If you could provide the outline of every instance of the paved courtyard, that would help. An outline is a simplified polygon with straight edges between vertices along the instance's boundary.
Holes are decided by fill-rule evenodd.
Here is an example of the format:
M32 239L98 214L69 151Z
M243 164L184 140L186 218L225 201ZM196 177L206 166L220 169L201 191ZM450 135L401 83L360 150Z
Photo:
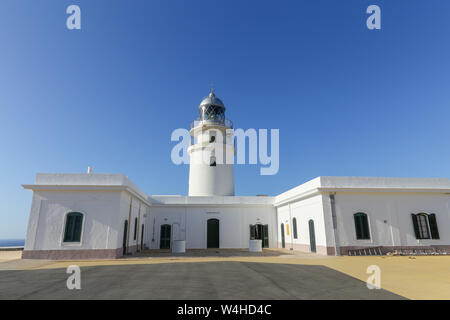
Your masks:
M189 250L186 254L176 255L161 251L155 252L149 251L121 259L111 260L94 260L62 261L21 259L21 251L0 251L0 299L137 299L398 299L404 297L410 299L450 299L450 256L405 256L393 257L387 256L333 257L274 249L265 249L261 254L250 253L246 250L221 250ZM81 269L82 290L78 291L70 291L66 289L66 268L71 265L78 265ZM369 276L367 269L374 265L380 268L382 290L368 290L365 283Z
M68 275L65 268L38 270L18 270L0 271L0 299L197 299L359 299L402 299L402 297L384 290L369 290L364 282L324 266L225 261L221 262L206 262L194 263L190 262L109 266L93 266L81 267L81 290L67 290L66 282Z

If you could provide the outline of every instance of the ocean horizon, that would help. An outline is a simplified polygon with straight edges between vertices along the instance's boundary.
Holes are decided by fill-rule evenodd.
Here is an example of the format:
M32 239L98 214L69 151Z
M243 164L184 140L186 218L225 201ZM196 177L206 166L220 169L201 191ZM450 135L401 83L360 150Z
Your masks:
M17 247L24 246L25 242L25 239L0 239L0 247Z

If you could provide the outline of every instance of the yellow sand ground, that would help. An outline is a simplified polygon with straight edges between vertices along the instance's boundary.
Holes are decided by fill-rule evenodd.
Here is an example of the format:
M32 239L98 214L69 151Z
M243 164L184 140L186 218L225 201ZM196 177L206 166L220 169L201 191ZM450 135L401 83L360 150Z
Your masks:
M410 299L450 299L450 256L430 256L402 257L383 256L379 257L374 256L362 257L326 257L307 255L284 255L273 257L190 257L132 258L113 260L52 261L18 260L12 259L20 259L20 255L7 253L10 257L9 264L14 263L12 269L28 270L39 269L66 268L70 265L89 266L124 265L143 264L199 262L218 261L233 261L266 263L316 265L325 266L366 282L369 276L366 272L368 266L377 265L381 270L381 288L387 290ZM5 252L0 252L0 271L3 264L8 263Z
M22 251L0 251L0 262L13 260L16 259L20 259Z

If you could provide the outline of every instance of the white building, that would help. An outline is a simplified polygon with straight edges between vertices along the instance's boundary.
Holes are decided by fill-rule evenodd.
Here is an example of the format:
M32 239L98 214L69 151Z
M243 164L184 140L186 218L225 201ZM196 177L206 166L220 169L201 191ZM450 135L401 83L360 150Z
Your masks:
M153 249L169 249L175 240L186 240L186 249L203 248L249 248L249 239L261 239L264 247L278 247L327 255L346 254L356 249L365 248L384 253L401 248L430 248L450 250L450 179L335 177L319 177L274 197L264 196L247 197L235 196L233 165L220 160L235 156L231 122L225 118L225 105L212 93L199 105L199 118L190 127L195 143L188 149L191 159L189 178L189 196L148 196L122 174L37 174L35 184L23 186L34 191L23 258L55 259L115 258L148 248Z

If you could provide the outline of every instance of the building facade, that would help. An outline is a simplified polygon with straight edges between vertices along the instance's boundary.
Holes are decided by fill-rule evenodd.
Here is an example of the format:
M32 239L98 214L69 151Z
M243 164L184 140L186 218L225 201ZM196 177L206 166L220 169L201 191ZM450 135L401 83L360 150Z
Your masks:
M234 157L233 124L225 116L225 104L211 92L198 107L199 116L191 125L192 144L188 150L191 160L189 175L189 196L148 196L125 176L120 174L37 174L34 185L23 185L25 189L34 191L32 201L23 258L40 259L106 259L117 258L147 249L170 249L176 240L185 240L187 249L222 248L249 248L249 240L260 239L264 248L282 248L326 255L346 255L362 248L382 253L405 248L418 249L431 248L450 252L450 179L419 178L319 177L276 196L234 196L234 168L227 159Z

